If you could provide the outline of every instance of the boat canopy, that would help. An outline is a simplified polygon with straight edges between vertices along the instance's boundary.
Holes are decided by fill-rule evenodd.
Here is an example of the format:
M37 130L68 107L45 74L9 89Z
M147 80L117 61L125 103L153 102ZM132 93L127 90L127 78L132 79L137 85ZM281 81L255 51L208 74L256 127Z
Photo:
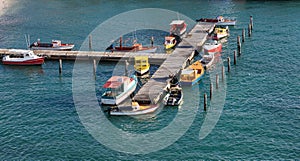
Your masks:
M112 76L103 86L103 88L110 88L115 89L121 87L122 83L123 85L125 81L129 81L129 78L124 76Z
M184 24L184 20L174 20L169 24L172 25L179 25Z
M193 71L195 70L189 69L184 69L183 71L182 69L181 75L189 75L195 72Z
M172 36L171 36L167 36L166 35L165 40L172 40L176 38Z

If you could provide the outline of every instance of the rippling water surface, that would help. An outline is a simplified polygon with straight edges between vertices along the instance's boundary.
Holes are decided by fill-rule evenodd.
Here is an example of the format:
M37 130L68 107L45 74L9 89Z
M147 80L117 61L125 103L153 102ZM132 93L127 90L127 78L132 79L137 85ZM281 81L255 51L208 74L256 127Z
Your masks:
M120 13L134 9L147 8L161 8L176 11L193 19L204 17L214 17L218 15L237 18L237 26L230 28L231 36L223 46L222 57L226 68L226 57L230 56L233 60L233 52L236 48L236 36L241 34L242 29L247 27L250 15L254 16L254 28L252 37L246 37L246 41L242 46L242 56L238 57L236 66L231 65L231 72L226 74L227 86L225 104L220 117L215 127L207 137L199 140L199 131L207 115L202 109L203 105L203 92L209 92L210 76L208 71L204 79L195 87L199 95L185 93L183 108L187 108L196 101L199 105L195 118L186 133L173 144L162 150L142 155L135 155L114 151L96 141L82 125L73 102L72 87L72 74L74 65L74 61L63 61L63 74L58 74L58 61L48 61L41 67L0 66L0 158L7 160L52 160L63 159L68 160L81 159L132 160L141 159L154 160L247 159L300 159L300 110L299 41L300 22L298 18L300 5L299 1L211 1L207 2L167 1L91 1L85 2L77 0L59 1L36 1L30 0L24 1L16 0L0 12L0 48L25 48L24 34L30 34L32 41L38 38L45 41L55 39L75 43L77 50L92 30L107 19ZM137 133L146 133L159 130L167 126L174 118L180 109L172 108L162 108L159 113L138 118L126 117L107 117L115 126L128 132ZM95 90L99 99L101 87L114 71L116 63L102 63L98 67ZM139 41L147 44L151 36L157 34L156 44L161 46L165 32L157 32L152 31L137 31ZM151 66L151 74L159 67Z

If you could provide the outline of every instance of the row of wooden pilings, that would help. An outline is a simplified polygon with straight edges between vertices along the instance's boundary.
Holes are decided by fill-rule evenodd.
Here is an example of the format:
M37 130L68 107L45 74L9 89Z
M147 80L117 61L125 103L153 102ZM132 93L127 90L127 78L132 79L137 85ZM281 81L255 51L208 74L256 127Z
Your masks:
M233 55L234 61L234 65L238 64L237 63L237 52L239 57L242 54L241 49L242 44L241 46L240 36L237 36L237 50L234 50ZM254 17L250 16L250 23L248 25L248 36L251 37L253 28L253 18ZM216 74L215 85L215 89L218 90L219 86L219 76L220 75ZM204 111L207 111L207 95L208 94L204 93ZM213 88L213 84L211 81L210 86L210 93L209 97L211 101L212 98L214 89ZM231 60L229 56L227 58L227 70L229 74L231 68L230 61ZM223 65L222 67L222 82L224 82L225 76L225 69ZM242 34L242 41L244 44L245 40L245 30L243 27Z

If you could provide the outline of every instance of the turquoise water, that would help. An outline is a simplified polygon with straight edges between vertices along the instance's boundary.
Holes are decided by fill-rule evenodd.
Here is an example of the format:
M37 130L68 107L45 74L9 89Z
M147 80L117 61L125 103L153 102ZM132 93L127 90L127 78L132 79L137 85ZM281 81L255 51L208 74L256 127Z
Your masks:
M277 2L267 1L207 1L203 2L143 1L95 1L83 2L78 0L62 1L28 1L18 1L0 17L0 48L25 48L24 34L30 34L32 41L38 38L45 41L53 39L60 39L64 42L74 42L78 50L85 39L94 28L109 18L123 12L141 8L161 8L176 11L193 19L197 19L201 17L214 17L219 14L230 17L235 17L238 21L235 27L230 28L230 37L223 47L222 57L224 61L229 55L232 59L233 52L236 48L236 36L241 34L241 29L247 27L250 15L254 16L254 28L252 37L247 37L242 49L242 56L238 57L236 66L231 65L231 72L226 74L227 86L225 104L219 120L213 130L206 138L199 140L199 130L207 115L202 109L203 105L202 94L209 91L210 78L209 74L195 87L200 100L193 100L197 97L186 94L183 108L189 108L191 102L199 104L199 108L195 111L195 118L185 134L174 143L164 149L147 154L140 154L136 155L114 151L98 142L86 129L81 122L75 107L72 91L72 81L74 61L63 61L63 74L58 74L58 61L48 61L41 67L17 67L0 65L0 158L6 160L81 160L85 159L106 160L176 160L259 159L300 159L300 138L299 115L300 102L299 49L298 41L300 28L300 22L298 18L300 5L299 1L281 1ZM157 114L140 118L124 117L107 117L113 124L127 132L140 133L145 133L161 129L169 124L174 118L179 110L175 108L164 108ZM115 72L115 63L102 63L98 68L95 88L99 97L102 84ZM145 31L145 36L138 39L147 43L150 34ZM158 66L152 66L151 73L156 70ZM162 40L158 38L155 44L160 44Z

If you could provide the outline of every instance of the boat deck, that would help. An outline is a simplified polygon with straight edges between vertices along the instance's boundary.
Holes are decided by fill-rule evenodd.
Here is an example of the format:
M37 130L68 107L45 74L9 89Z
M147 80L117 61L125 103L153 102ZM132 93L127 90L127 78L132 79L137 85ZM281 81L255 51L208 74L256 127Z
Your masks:
M164 90L167 86L170 79L168 75L177 75L180 71L182 69L189 65L191 60L194 56L195 50L199 50L205 42L209 32L213 31L214 25L216 24L212 23L201 22L196 24L192 30L186 35L170 56L166 58L166 59L154 74L151 78L138 92L133 99L138 102L147 102L151 101L152 104L157 104L161 100L164 95Z

